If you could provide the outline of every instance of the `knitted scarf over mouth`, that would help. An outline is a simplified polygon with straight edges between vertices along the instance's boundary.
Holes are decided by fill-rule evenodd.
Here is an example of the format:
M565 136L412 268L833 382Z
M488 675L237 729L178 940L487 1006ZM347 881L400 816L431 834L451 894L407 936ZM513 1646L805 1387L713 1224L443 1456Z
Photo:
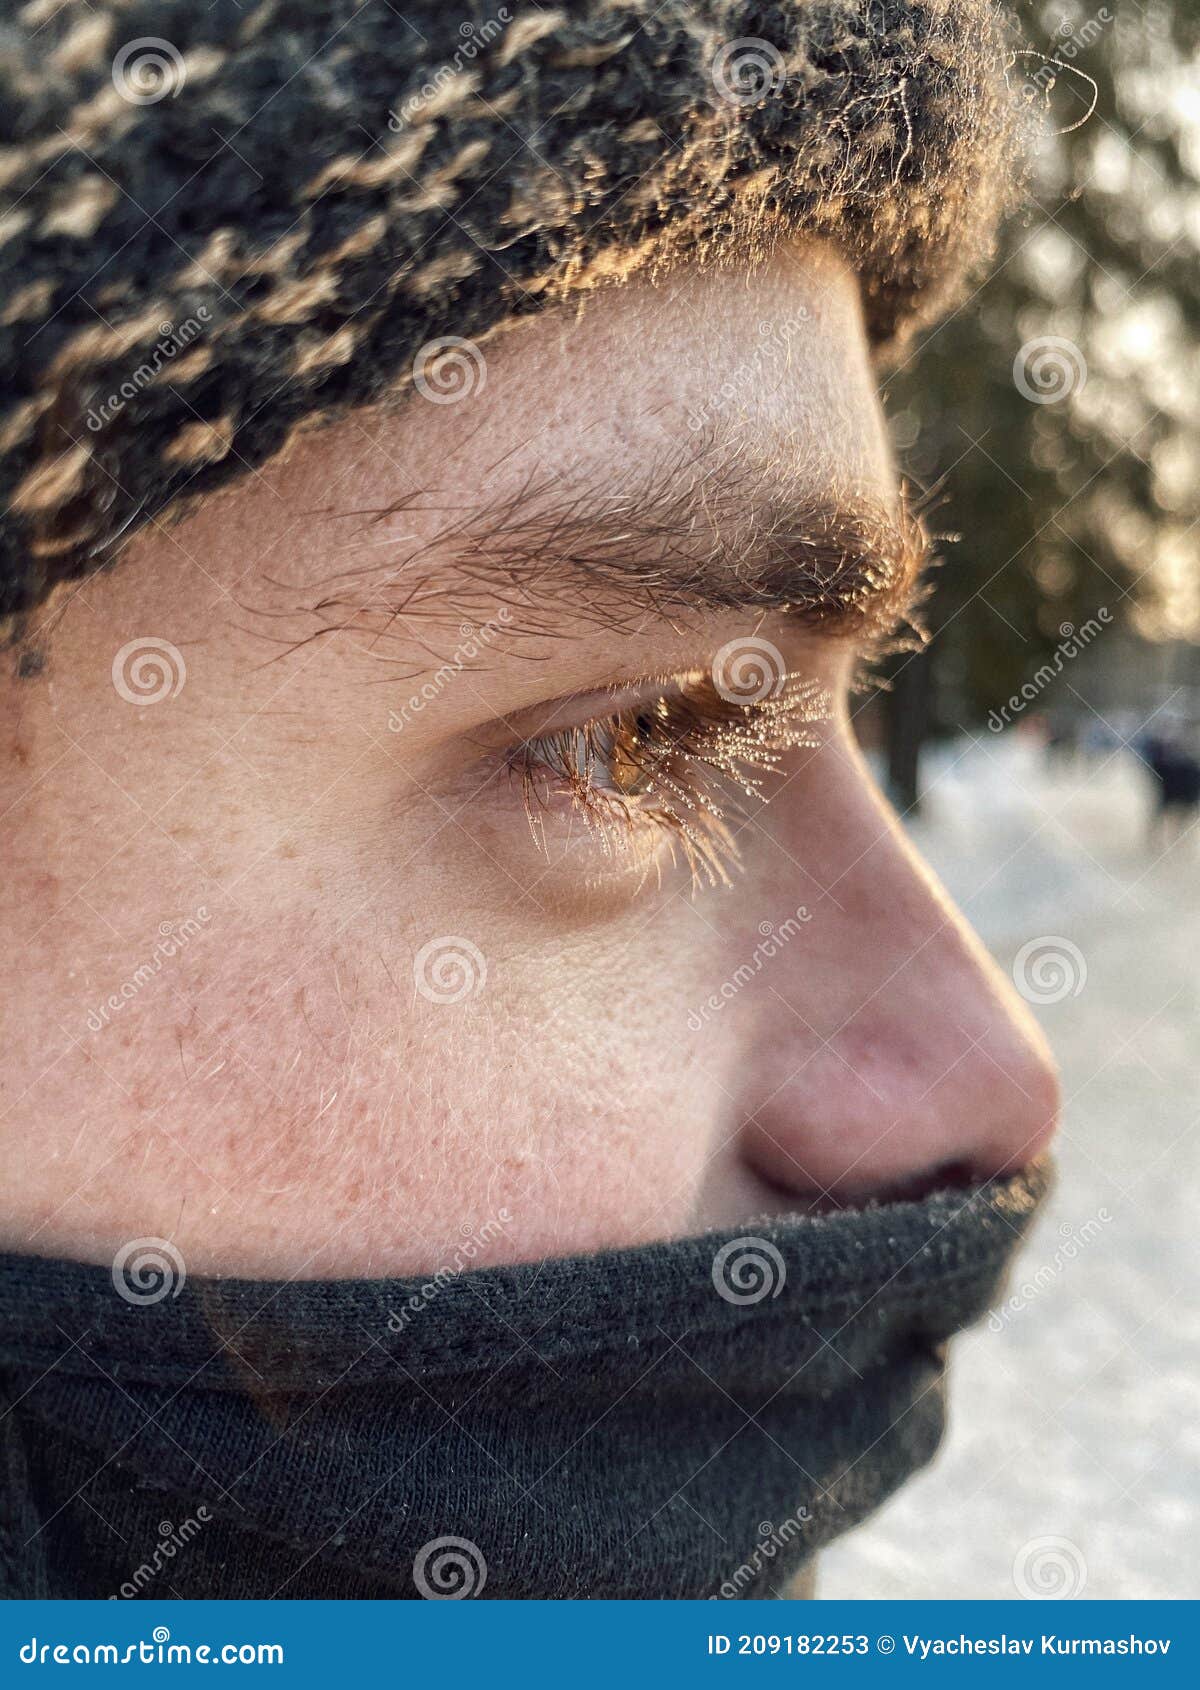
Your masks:
M142 1240L109 1266L0 1255L0 1596L713 1598L785 1595L821 1545L863 1518L934 1454L944 1425L943 1345L987 1308L1047 1186L1042 1167L977 1189L816 1218L779 1218L685 1240L507 1267L436 1272L425 1280L258 1282L192 1278L164 1240Z
M303 431L408 388L434 345L479 344L523 317L637 273L653 277L683 263L752 262L779 240L809 235L836 243L859 276L868 329L881 352L951 304L990 247L996 218L1015 190L1019 104L1007 87L1008 37L991 0L576 0L563 6L410 0L402 16L384 0L163 0L60 6L57 0L0 1L0 498L0 620L18 637L54 588L110 563L131 534L253 471Z

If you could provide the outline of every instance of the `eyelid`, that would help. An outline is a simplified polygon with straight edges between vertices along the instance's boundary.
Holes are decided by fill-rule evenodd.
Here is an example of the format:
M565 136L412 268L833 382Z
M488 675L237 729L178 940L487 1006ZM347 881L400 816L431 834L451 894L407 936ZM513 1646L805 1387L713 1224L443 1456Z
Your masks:
M689 684L708 674L707 669L696 667L645 676L628 682L615 682L610 686L566 694L491 720L465 736L485 750L496 750L537 739L572 728L583 728L595 721L680 692Z
M634 841L667 842L673 860L679 851L692 869L693 885L730 883L730 869L740 860L737 837L731 823L739 812L738 797L764 799L763 779L777 770L784 750L820 743L805 730L828 713L829 694L816 683L790 671L771 694L738 700L719 685L716 670L699 670L674 678L672 687L615 709L611 707L581 723L575 720L521 740L507 752L509 771L519 782L534 842L545 848L545 817L563 803L582 815L608 855ZM656 857L652 850L644 858L647 871ZM627 787L617 768L634 777ZM611 772L615 786L598 777Z

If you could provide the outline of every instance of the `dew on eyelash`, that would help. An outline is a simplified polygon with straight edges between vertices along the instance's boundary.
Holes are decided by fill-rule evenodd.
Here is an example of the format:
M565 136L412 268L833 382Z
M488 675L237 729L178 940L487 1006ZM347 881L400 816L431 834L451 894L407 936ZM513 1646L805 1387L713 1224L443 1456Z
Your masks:
M715 779L738 789L742 797L766 802L762 781L776 769L785 749L819 744L809 727L829 714L830 698L823 690L794 676L778 696L737 707L728 719L704 721L706 711L716 714L701 677L691 678L698 689L690 698L684 689L672 702L665 698L632 716L633 726L650 750L648 764L629 751L624 784L610 765L620 751L620 726L598 721L558 735L542 766L560 774L593 842L608 859L637 857L661 881L662 855L659 848L665 841L671 859L681 854L692 871L693 885L731 883L730 869L739 866L739 851L723 805L703 783ZM536 847L548 857L543 800L537 800L533 768L527 764L522 776L527 816ZM653 733L668 731L672 707L680 709L685 720L675 744L654 750ZM690 788L677 763L694 772L695 784ZM683 743L689 733L699 738L699 750ZM729 699L721 699L720 709L731 709Z

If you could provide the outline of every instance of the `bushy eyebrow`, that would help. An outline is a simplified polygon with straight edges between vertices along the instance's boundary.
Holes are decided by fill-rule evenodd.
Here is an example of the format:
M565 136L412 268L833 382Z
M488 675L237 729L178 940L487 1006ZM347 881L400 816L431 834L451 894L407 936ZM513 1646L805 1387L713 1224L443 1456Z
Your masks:
M511 607L513 627L541 635L563 632L563 617L601 618L617 632L642 631L651 616L673 621L716 609L787 613L823 634L866 642L885 636L912 607L929 546L924 524L904 488L890 502L849 487L806 491L803 473L780 473L778 465L691 454L619 480L576 479L550 471L535 473L502 494L454 511L434 492L415 494L377 509L338 513L364 519L358 540L368 561L327 577L313 613L337 621L352 606L390 618L438 620L480 613L498 601ZM438 517L431 537L407 548L400 541L383 563L371 531L378 522L394 529L416 514Z

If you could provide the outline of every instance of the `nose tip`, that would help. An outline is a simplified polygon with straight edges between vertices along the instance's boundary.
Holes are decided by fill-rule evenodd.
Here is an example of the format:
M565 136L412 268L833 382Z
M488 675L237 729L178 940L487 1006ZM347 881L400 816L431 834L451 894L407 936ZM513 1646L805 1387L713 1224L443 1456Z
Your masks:
M778 824L804 848L764 871L764 896L803 859L807 876L826 893L797 939L754 978L750 1041L737 1108L743 1156L755 1173L791 1196L849 1202L919 1193L938 1184L974 1184L1019 1170L1044 1151L1058 1123L1059 1097L1055 1065L1033 1015L921 859L852 754L832 760L813 759L812 785L790 788Z
M930 989L925 1002L905 989L880 995L823 1037L812 1028L791 1044L789 1072L775 1065L773 1090L763 1094L744 1130L744 1153L757 1172L790 1194L848 1202L918 1195L937 1186L974 1184L1021 1169L1047 1148L1060 1114L1057 1071L1041 1035L1018 999L1009 1000L1001 983L984 973L971 990Z
M1012 1105L1011 1110L996 1112L993 1134L981 1147L977 1160L978 1173L985 1178L1012 1173L1032 1162L1047 1149L1058 1128L1061 1112L1061 1089L1058 1069L1040 1033L1035 1032L1020 1039L1022 1048L1012 1070L1006 1074Z

